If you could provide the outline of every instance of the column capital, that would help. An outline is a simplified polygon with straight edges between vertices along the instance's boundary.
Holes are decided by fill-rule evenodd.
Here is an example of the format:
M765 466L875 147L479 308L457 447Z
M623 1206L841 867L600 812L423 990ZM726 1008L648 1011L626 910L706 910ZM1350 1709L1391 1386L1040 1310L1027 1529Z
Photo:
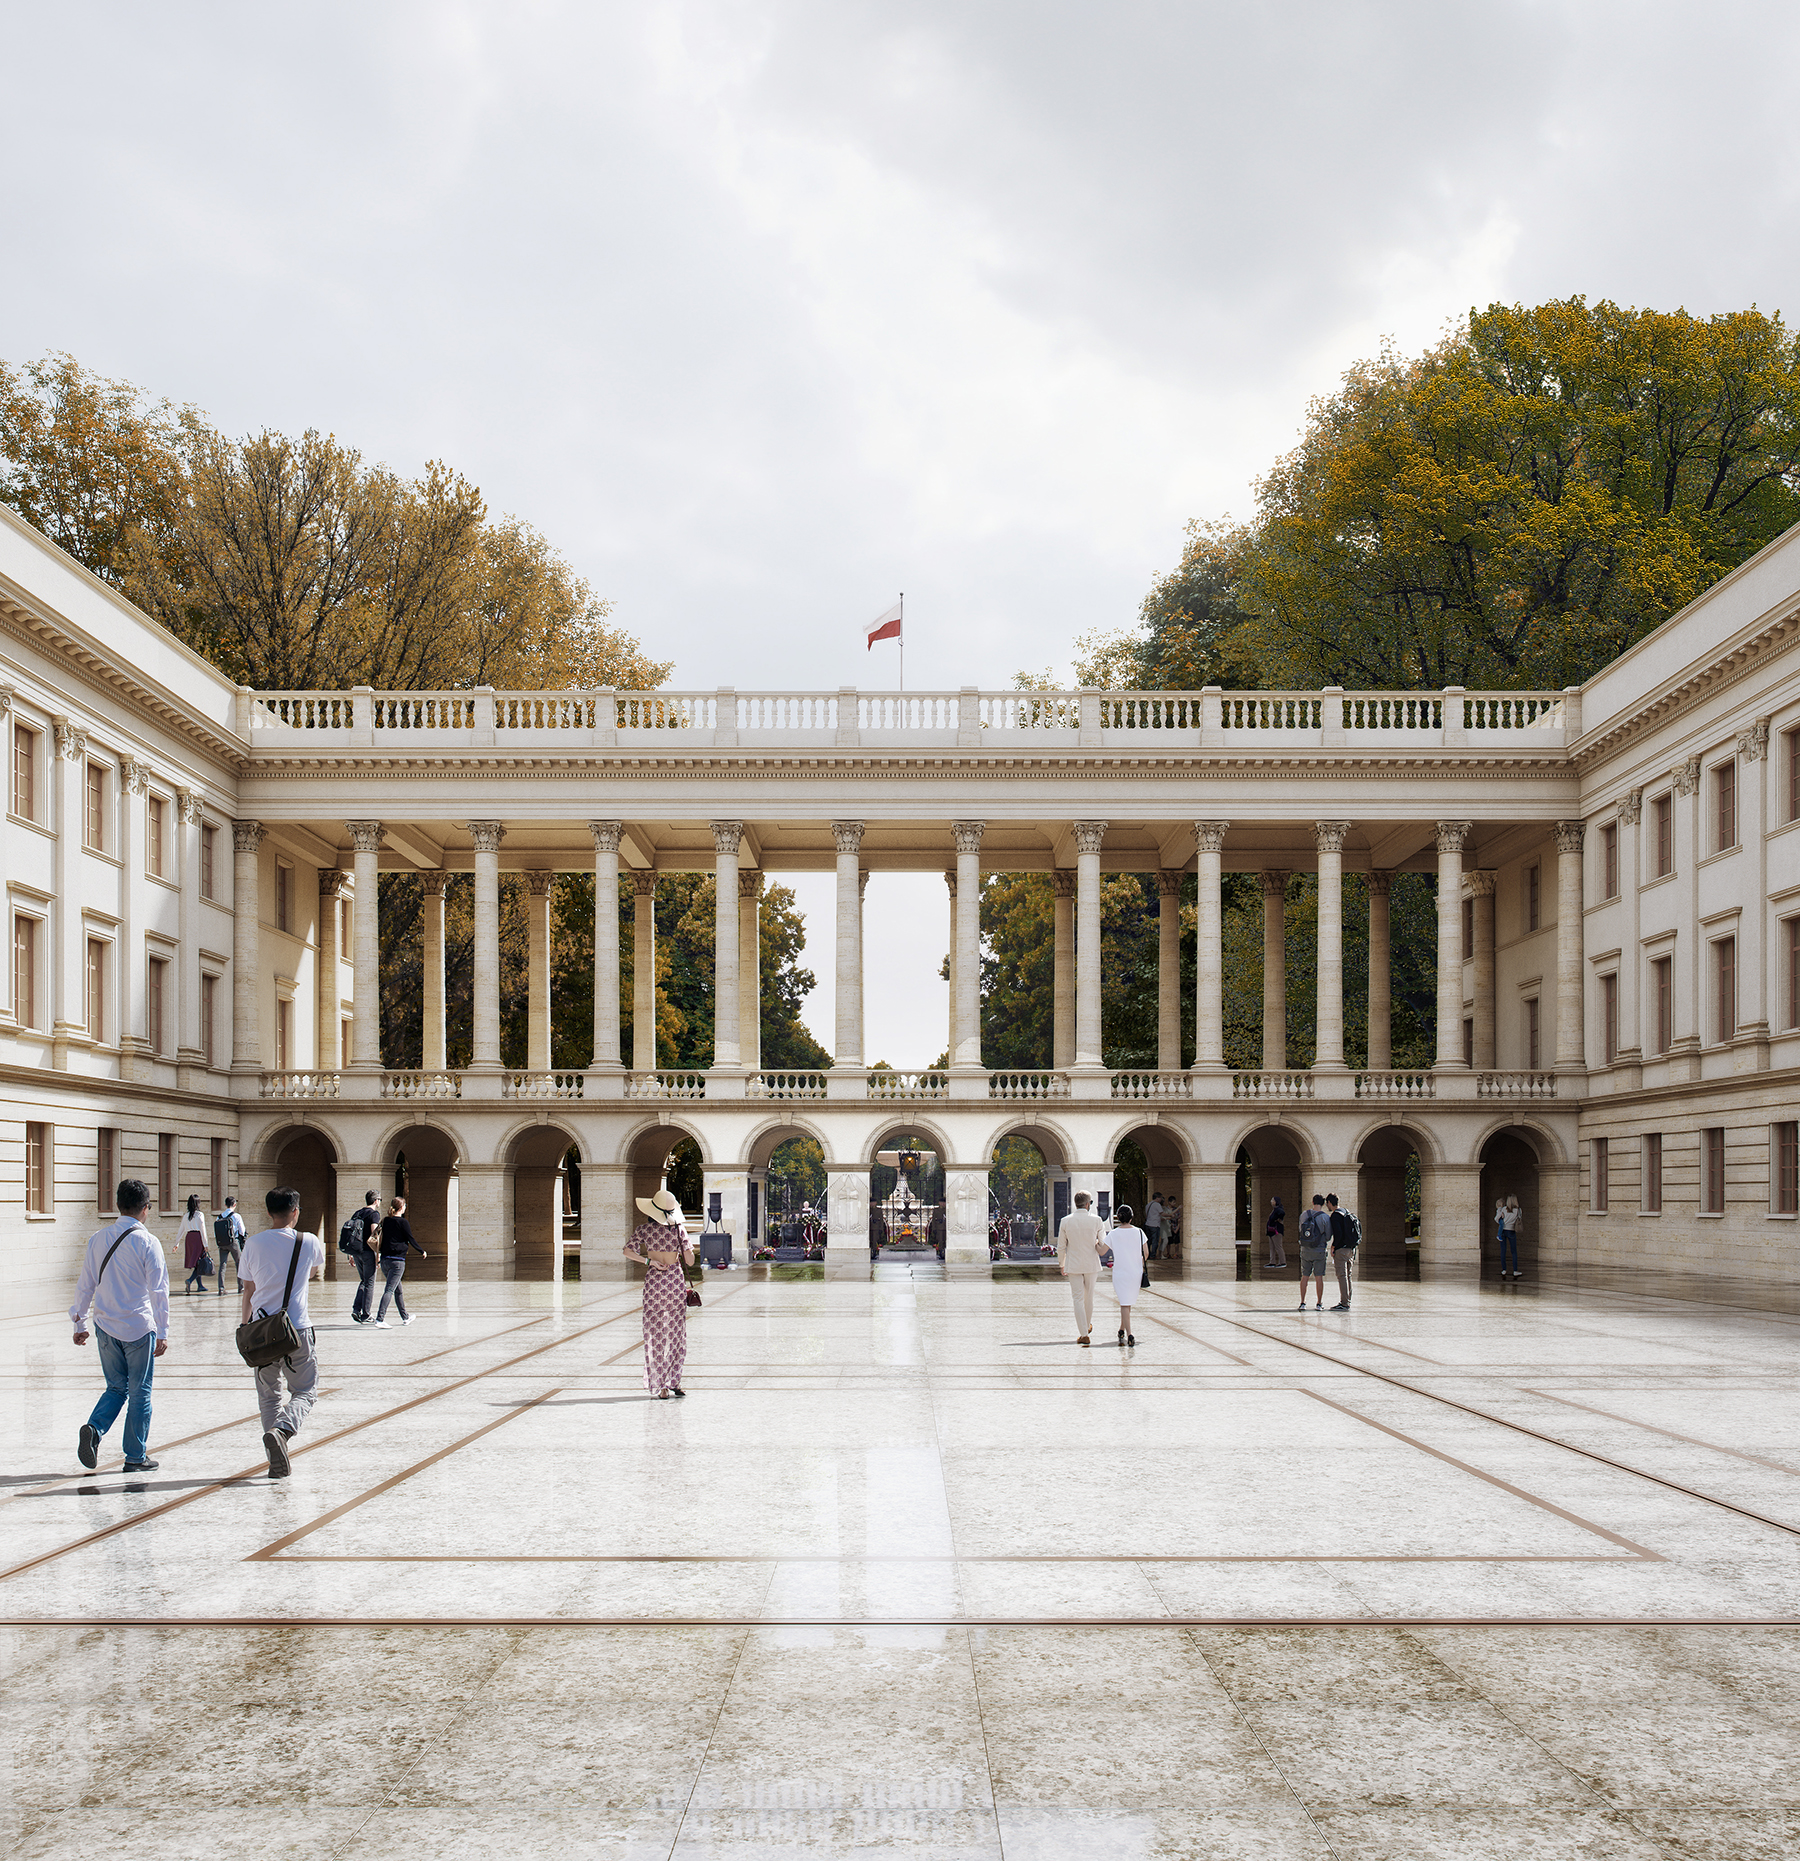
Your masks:
M1101 852L1103 842L1109 823L1102 821L1079 821L1071 824L1078 855L1097 855Z
M587 823L596 853L617 854L623 833L623 823L615 821L591 821Z
M85 729L70 718L58 716L52 719L57 757L62 760L73 761L84 760L87 752L87 737Z
M1567 820L1554 823L1553 834L1558 854L1572 854L1581 852L1584 844L1585 824L1582 820Z
M1199 852L1209 854L1222 854L1224 838L1231 824L1224 821L1197 821L1194 826L1197 848Z
M1675 793L1684 797L1695 793L1699 787L1701 760L1696 754L1675 767L1670 774Z
M1076 896L1078 881L1077 875L1071 868L1052 868L1051 879L1053 898L1072 898Z
M1159 897L1179 899L1183 874L1179 869L1159 868L1156 875L1156 884Z
M383 834L382 824L377 821L346 821L353 850L357 853L375 853L380 850Z
M254 853L259 850L264 834L264 828L260 822L244 820L234 820L231 824L235 851L241 853ZM134 788L133 792L142 792Z
M654 899L658 877L657 870L653 869L633 870L630 876L634 897Z
M738 876L738 893L740 901L746 902L755 900L759 897L763 874L758 868L740 869Z
M859 897L865 894L871 875L870 870L866 868L861 868L858 875Z
M1393 876L1393 871L1384 869L1372 869L1367 876L1370 895L1387 897L1390 893Z
M1261 872L1261 889L1263 898L1285 898L1288 881L1291 875L1289 869L1273 868L1264 868Z
M1770 719L1765 717L1754 721L1750 728L1736 736L1735 745L1738 754L1748 761L1760 760L1767 748L1769 735Z
M490 821L472 821L465 824L474 844L474 850L478 853L497 853L506 831L502 823Z
M979 852L986 825L985 821L959 821L950 823L957 854L974 854Z
M323 900L336 899L348 895L352 888L352 874L340 867L320 868L318 872L318 885L319 897Z
M523 875L529 895L534 898L548 898L555 875L552 869L526 869Z
M422 870L417 875L421 883L423 895L427 897L440 897L444 895L448 874L443 868Z
M178 817L182 825L193 826L201 823L204 811L202 798L192 790L185 788L177 789Z
M1461 853L1468 838L1473 830L1473 822L1440 821L1435 825L1436 847L1438 854Z
M957 876L954 869L947 869L943 875L948 891L949 898L954 901L957 895Z
M1314 822L1313 829L1316 849L1319 854L1341 854L1345 840L1353 824L1349 822L1331 821Z
M1496 871L1476 869L1465 873L1465 883L1473 897L1491 897L1496 890L1497 876Z
M739 849L745 825L740 821L713 821L709 823L717 856L735 856Z
M1620 803L1618 819L1621 824L1628 826L1638 826L1641 816L1643 793L1642 788L1636 788L1629 791Z
M832 821L831 828L837 853L842 856L855 855L859 852L866 825L859 821Z
M146 793L152 778L150 766L135 758L126 758L121 765L122 778L129 793L140 796Z

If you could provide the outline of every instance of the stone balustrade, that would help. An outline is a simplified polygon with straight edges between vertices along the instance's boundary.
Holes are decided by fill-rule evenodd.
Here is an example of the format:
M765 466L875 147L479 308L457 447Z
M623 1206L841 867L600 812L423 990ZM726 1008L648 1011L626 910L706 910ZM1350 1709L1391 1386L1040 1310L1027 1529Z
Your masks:
M1485 1071L1477 1076L1477 1098L1493 1100L1549 1100L1557 1097L1557 1074L1549 1071Z
M1231 1094L1234 1099L1248 1099L1282 1101L1311 1100L1315 1095L1315 1075L1309 1071L1245 1071L1230 1072Z
M503 1078L503 1096L512 1099L555 1099L562 1100L583 1098L585 1091L585 1073L579 1072L529 1071L508 1071Z
M398 1070L385 1072L381 1077L381 1097L385 1099L408 1100L456 1099L462 1097L462 1076L460 1072L445 1070Z
M1004 1100L1036 1100L1065 1099L1070 1096L1071 1088L1068 1073L1049 1069L1017 1069L991 1072L988 1081L990 1098Z
M626 1079L625 1098L637 1100L703 1100L706 1096L706 1074L701 1071L662 1071L631 1072Z
M1112 1074L1111 1095L1114 1099L1164 1101L1187 1100L1193 1096L1194 1076L1185 1072L1171 1071L1120 1071Z
M336 1099L340 1091L340 1075L337 1071L284 1070L263 1072L260 1077L259 1096L265 1099Z
M1379 1101L1412 1101L1433 1099L1436 1095L1435 1075L1428 1071L1366 1071L1356 1074L1356 1095L1359 1099Z
M900 1071L889 1069L876 1069L869 1074L867 1081L868 1098L880 1100L936 1100L949 1097L949 1074L941 1071Z
M819 1070L756 1072L746 1081L746 1097L774 1100L821 1100L827 1097L827 1072Z

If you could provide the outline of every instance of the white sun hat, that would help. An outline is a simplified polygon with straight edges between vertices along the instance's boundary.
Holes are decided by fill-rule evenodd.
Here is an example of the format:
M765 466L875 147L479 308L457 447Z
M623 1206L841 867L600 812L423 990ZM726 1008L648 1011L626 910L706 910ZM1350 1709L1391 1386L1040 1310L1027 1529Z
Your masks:
M677 1198L666 1187L659 1189L651 1198L638 1198L635 1205L648 1219L661 1225L673 1225L680 1212L680 1205Z

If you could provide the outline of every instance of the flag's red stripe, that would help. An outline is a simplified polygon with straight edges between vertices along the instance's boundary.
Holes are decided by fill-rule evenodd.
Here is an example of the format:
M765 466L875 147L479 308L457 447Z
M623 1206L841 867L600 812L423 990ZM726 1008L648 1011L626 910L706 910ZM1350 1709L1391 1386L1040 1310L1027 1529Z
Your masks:
M870 632L868 636L868 644L870 648L878 641L886 639L897 639L901 637L902 623L900 617L895 619Z

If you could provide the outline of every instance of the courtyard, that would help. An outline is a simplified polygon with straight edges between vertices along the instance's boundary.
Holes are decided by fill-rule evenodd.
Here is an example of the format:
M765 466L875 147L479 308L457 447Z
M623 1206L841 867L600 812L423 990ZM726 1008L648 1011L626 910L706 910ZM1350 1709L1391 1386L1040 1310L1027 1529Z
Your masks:
M79 1472L72 1448L98 1379L56 1311L8 1321L2 1597L8 1852L22 1856L765 1856L798 1852L1020 1857L1778 1856L1800 1840L1793 1729L1800 1704L1800 1422L1790 1404L1795 1305L1667 1280L1465 1285L1370 1282L1347 1317L1293 1311L1293 1282L1157 1283L1139 1306L1135 1351L1112 1345L1110 1305L1081 1351L1054 1271L947 1280L930 1267L882 1266L871 1279L712 1273L691 1323L686 1402L652 1402L643 1391L637 1289L621 1281L420 1285L409 1330L354 1329L344 1282L314 1288L324 1388L284 1485L266 1479L248 1377L230 1348L235 1299L177 1296L156 1381L155 1473Z

